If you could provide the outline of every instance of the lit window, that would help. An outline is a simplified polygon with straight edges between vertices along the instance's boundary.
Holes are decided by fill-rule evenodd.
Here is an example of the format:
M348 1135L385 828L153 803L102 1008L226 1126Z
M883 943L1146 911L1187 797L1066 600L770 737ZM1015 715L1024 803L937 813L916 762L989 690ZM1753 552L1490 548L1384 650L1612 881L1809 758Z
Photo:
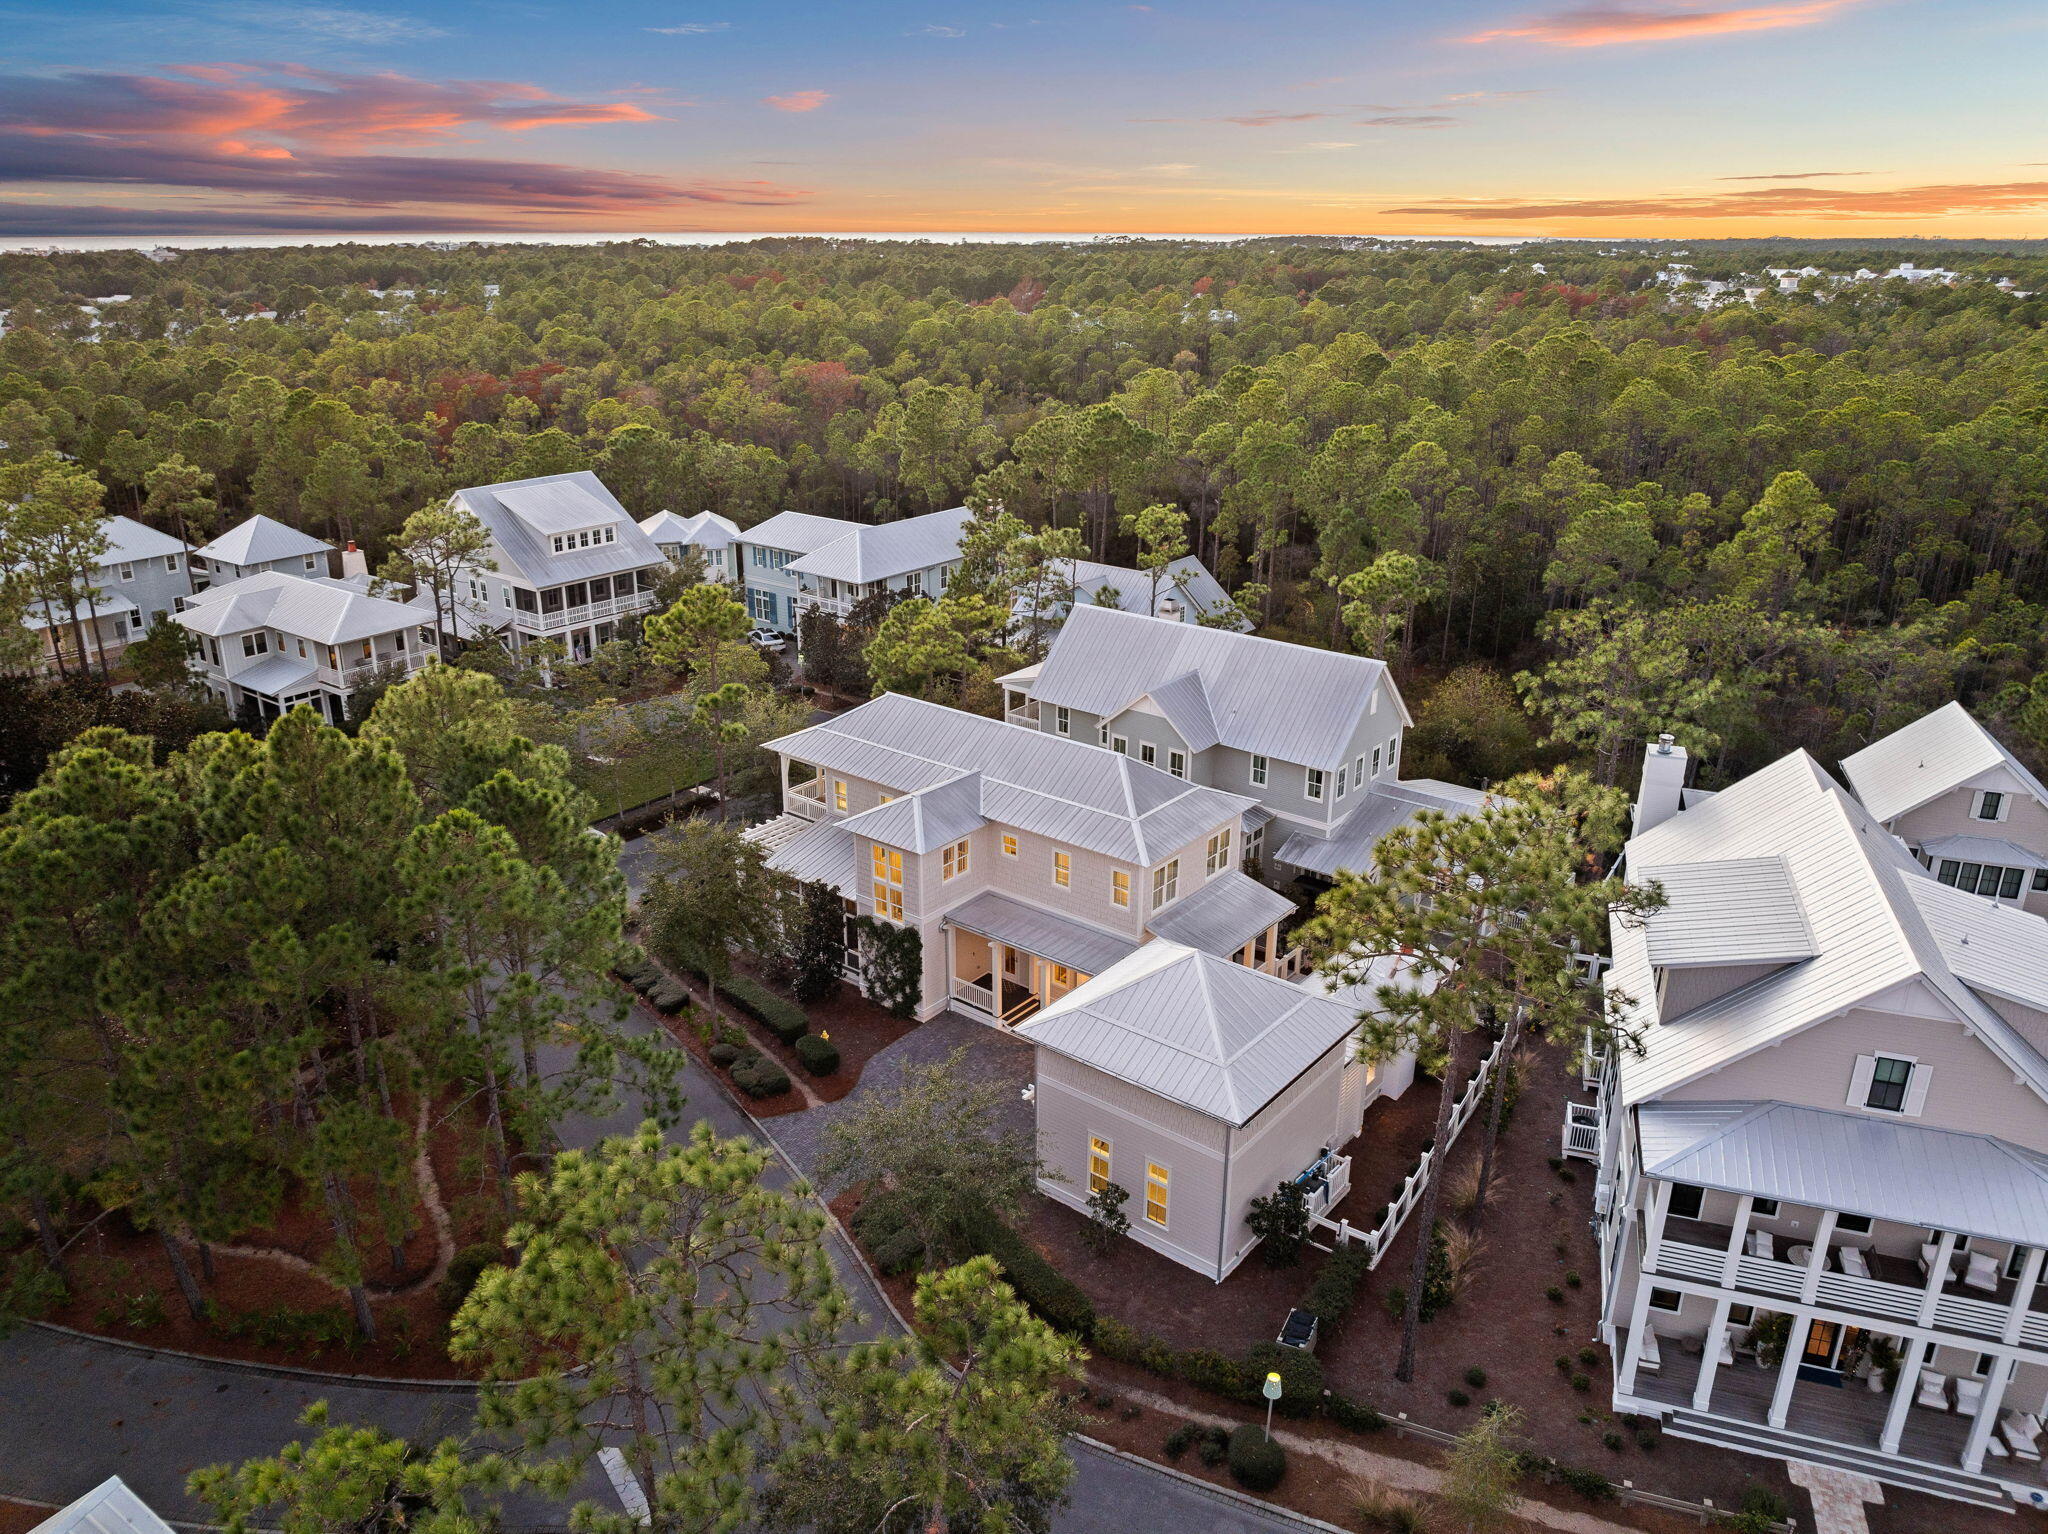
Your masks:
M1018 854L1018 838L1013 834L1006 834L1001 836L1001 852L1004 857L1015 858Z
M1306 772L1306 796L1309 801L1320 802L1324 796L1324 773L1322 769L1308 768Z
M1070 710L1065 707L1056 707L1054 711L1055 727L1056 733L1065 736L1071 734L1071 721Z
M945 847L942 854L942 880L949 880L968 871L969 861L969 841L965 839Z
M1269 763L1264 755L1252 755L1250 762L1249 780L1253 786L1265 786L1268 781Z
M834 809L844 812L848 807L848 793L846 780L841 779L833 779L833 789Z
M1146 1170L1145 1217L1148 1222L1162 1227L1166 1226L1168 1219L1168 1169L1148 1161Z
M1056 887L1071 887L1071 866L1070 855L1064 851L1054 851L1052 855L1052 880Z
M1177 778L1185 779L1187 775L1187 765L1185 753L1177 751L1169 751L1168 768L1170 774Z
M1128 872L1121 870L1112 871L1112 900L1114 905L1120 908L1128 908L1130 904L1130 878Z
M1231 866L1230 858L1232 835L1229 827L1208 838L1207 848L1206 873L1211 876Z
M1177 894L1178 859L1173 859L1153 871L1152 906L1156 910L1173 900Z
M871 846L873 875L872 888L876 916L900 924L904 915L902 880L902 853L874 842Z
M1091 1135L1089 1139L1089 1159L1088 1184L1090 1193L1100 1192L1110 1182L1111 1141Z

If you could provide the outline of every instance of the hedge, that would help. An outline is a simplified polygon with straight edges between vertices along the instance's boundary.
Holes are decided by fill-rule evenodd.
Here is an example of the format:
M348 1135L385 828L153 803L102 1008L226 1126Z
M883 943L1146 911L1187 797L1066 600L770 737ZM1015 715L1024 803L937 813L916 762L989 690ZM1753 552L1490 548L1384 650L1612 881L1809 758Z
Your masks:
M1337 1248L1324 1263L1302 1298L1301 1307L1315 1314L1323 1324L1325 1331L1348 1312L1355 1300L1359 1286L1372 1264L1367 1246L1360 1241Z
M856 1209L849 1223L854 1233L875 1264L884 1274L893 1275L911 1270L921 1262L925 1254L923 1241L911 1227L905 1215L905 1195L885 1191L871 1196Z
M1007 1281L1025 1304L1056 1328L1085 1340L1093 1335L1096 1324L1095 1310L1086 1295L1014 1231L993 1215L984 1214L972 1220L964 1234L975 1251L993 1257L1003 1268Z
M791 1090L791 1079L778 1063L756 1051L748 1050L742 1052L729 1069L735 1085L752 1098L759 1099L777 1095Z
M1261 1387L1268 1372L1277 1372L1281 1375L1283 1392L1276 1409L1284 1416L1305 1417L1317 1413L1323 1405L1324 1379L1322 1366L1313 1354L1297 1348L1282 1347L1276 1343L1261 1343L1249 1351L1246 1361Z
M727 1041L721 1041L711 1046L708 1052L711 1063L716 1067L730 1068L743 1052L743 1046Z
M833 1075L840 1067L841 1059L837 1046L823 1037L807 1034L796 1038L793 1046L801 1064L813 1076L823 1077Z
M809 1032L809 1020L802 1008L775 993L751 977L735 974L719 987L721 994L741 1011L763 1024L785 1045L792 1045Z
M1262 1424L1248 1423L1239 1426L1231 1433L1227 1453L1228 1466L1234 1478L1252 1491L1269 1491L1279 1484L1286 1471L1285 1453L1279 1445L1269 1439Z
M688 1002L688 993L680 983L666 975L661 975L644 993L649 1004L664 1013L673 1015L684 1009Z

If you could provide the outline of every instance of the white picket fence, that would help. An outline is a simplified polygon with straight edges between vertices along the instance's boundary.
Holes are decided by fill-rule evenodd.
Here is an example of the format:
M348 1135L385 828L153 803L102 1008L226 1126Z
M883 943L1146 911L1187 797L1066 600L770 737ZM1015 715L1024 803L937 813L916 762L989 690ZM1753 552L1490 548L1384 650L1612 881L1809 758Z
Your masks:
M1494 1072L1499 1067L1505 1037L1496 1042L1470 1077L1453 1108L1443 1142L1423 1152L1415 1168L1406 1176L1401 1193L1388 1207L1375 1228L1365 1229L1351 1225L1347 1220L1317 1216L1316 1226L1332 1231L1339 1246L1362 1241L1371 1253L1370 1268L1376 1268L1424 1193L1438 1164L1455 1144L1462 1129L1479 1110Z

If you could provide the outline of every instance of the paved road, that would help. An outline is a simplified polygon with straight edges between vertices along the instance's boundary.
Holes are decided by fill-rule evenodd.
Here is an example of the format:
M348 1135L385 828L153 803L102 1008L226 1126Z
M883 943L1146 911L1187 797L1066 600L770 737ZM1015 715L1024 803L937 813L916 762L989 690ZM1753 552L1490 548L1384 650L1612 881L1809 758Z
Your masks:
M336 1422L372 1422L417 1442L465 1430L472 1398L465 1392L302 1380L229 1365L153 1354L26 1326L0 1341L0 1493L49 1504L66 1504L110 1474L118 1474L167 1519L200 1522L208 1513L184 1495L185 1476L198 1466L271 1454L302 1433L297 1420L309 1404L325 1399ZM1299 1534L1304 1525L1280 1512L1245 1506L1147 1467L1077 1445L1073 1502L1054 1525L1063 1534L1168 1530L1181 1534ZM687 1119L708 1118L721 1135L752 1133L754 1125L692 1059L686 1064ZM605 1119L565 1122L564 1140L578 1147L633 1128L639 1115L629 1106ZM882 1326L888 1313L859 1264L841 1246L834 1255L857 1305ZM513 1499L505 1506L510 1527L545 1531L567 1525L563 1508ZM950 1028L936 1027L928 1041L916 1029L902 1042L907 1056L921 1059L952 1041ZM645 1030L659 1026L637 1007L629 1025ZM770 1121L778 1137L808 1114ZM609 1498L594 1477L579 1494Z

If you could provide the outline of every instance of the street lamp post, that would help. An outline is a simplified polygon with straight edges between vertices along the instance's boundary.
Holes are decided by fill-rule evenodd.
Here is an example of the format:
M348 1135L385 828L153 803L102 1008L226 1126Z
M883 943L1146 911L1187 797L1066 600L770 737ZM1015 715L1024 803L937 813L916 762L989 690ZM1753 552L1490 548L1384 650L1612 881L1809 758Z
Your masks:
M1279 1372L1269 1372L1265 1379L1262 1389L1262 1393L1267 1403L1267 1412L1265 1428L1267 1440L1271 1442L1271 1426L1274 1404L1282 1396L1282 1382Z

